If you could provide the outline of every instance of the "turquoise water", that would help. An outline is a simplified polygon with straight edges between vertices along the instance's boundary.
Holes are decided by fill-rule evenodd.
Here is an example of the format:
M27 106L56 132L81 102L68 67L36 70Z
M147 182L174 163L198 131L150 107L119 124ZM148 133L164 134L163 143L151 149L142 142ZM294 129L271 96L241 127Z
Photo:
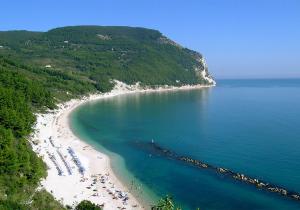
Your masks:
M142 146L153 139L156 143L177 153L195 158L214 165L227 168L300 192L300 80L224 80L218 81L218 87L197 90L125 95L86 104L75 110L71 116L71 125L76 134L112 157L114 169L123 181L129 183L133 179L147 189L145 195L152 202L160 196L171 194L177 202L185 209L195 209L199 207L203 210L219 210L262 209L287 210L300 209L300 203L227 178L208 170L197 169L179 162L162 157L149 154L149 151Z

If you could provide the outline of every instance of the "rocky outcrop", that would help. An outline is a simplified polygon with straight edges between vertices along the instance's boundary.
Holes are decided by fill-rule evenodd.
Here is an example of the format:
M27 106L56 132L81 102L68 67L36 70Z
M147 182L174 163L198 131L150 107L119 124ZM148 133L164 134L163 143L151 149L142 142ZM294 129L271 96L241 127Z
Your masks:
M210 74L209 74L207 65L205 60L203 56L199 54L198 55L196 59L198 63L195 67L194 69L196 73L197 76L204 80L209 84L214 86L216 83L215 81Z
M195 51L190 50L186 48L184 48L179 44L164 36L161 36L158 40L159 43L162 44L168 44L180 48L178 49L182 49L188 51L196 61L196 65L194 66L194 70L197 76L200 80L204 80L208 85L212 85L215 86L216 84L215 80L213 78L208 71L208 67L204 58L201 54Z
M107 35L97 34L97 37L102 40L111 40L111 37Z

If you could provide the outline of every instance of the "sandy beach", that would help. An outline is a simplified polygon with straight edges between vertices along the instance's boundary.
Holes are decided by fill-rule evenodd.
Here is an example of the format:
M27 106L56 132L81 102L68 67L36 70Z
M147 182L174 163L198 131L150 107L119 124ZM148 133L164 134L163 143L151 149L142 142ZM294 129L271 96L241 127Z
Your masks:
M156 89L142 89L138 84L130 86L117 81L115 87L111 92L103 94L96 94L81 98L71 100L63 104L59 104L57 109L44 114L37 114L37 122L34 128L34 133L30 139L33 149L44 161L48 167L47 171L48 175L45 179L41 181L41 188L45 188L49 192L58 200L65 205L76 206L81 200L89 200L95 203L103 206L105 210L128 209L146 209L129 191L125 185L120 182L111 169L109 157L95 149L74 135L69 125L69 114L78 106L90 101L114 96L124 94L142 92L165 91L184 89L193 89L205 87L199 85L193 86L171 87L166 86Z

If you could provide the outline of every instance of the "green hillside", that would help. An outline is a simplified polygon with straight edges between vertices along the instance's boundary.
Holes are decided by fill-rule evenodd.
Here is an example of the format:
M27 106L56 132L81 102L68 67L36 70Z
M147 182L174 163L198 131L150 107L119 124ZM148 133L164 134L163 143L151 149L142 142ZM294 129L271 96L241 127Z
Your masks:
M164 85L205 84L209 83L195 72L196 68L207 71L200 59L203 57L198 53L182 47L163 36L159 31L141 28L123 27L76 26L53 29L47 32L38 32L18 31L0 32L0 45L2 46L0 54L17 61L35 68L45 68L47 65L51 69L59 72L63 72L76 78L93 86L98 90L105 91L113 87L109 82L110 79L116 79L129 84L140 82L145 85Z
M32 131L32 127L35 121L34 111L55 107L54 100L51 93L41 84L31 79L31 74L27 74L25 70L0 57L0 148L0 209L6 210L15 209L45 209L49 203L49 209L60 209L61 207L59 203L53 199L51 195L44 191L39 192L35 192L41 178L46 176L46 166L42 161L32 150L26 138ZM28 205L29 201L32 204Z

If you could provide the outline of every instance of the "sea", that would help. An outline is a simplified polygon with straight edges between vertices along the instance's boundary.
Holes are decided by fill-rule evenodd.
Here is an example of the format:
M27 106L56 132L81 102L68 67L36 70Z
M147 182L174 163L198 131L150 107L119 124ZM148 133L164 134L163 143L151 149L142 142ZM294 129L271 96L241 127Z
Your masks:
M70 125L76 135L110 157L113 170L120 179L127 185L128 189L150 209L159 199L169 195L178 206L185 210L244 210L300 210L300 202L238 181L214 171L195 167L154 152L149 147L153 142L161 147L183 156L187 156L215 166L229 169L285 188L291 191L300 192L300 79L230 79L217 81L217 86L208 88L146 93L134 93L117 96L87 103L79 107L70 114Z

